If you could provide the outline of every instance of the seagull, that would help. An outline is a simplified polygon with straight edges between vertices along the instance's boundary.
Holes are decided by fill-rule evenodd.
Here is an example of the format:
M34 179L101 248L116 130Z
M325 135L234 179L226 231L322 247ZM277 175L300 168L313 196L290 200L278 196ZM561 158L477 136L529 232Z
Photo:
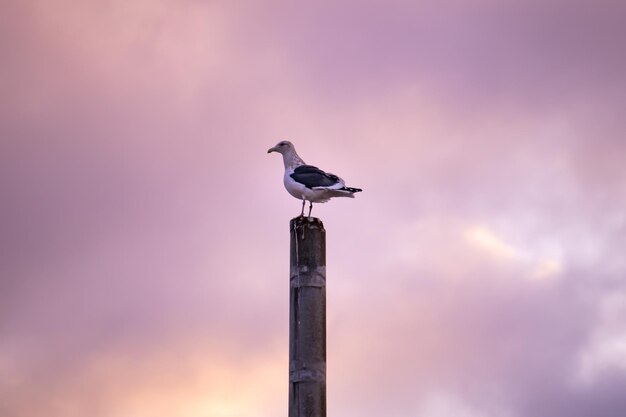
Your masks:
M305 163L296 152L294 145L288 141L281 141L275 146L269 149L267 153L276 152L282 154L285 171L283 180L286 190L294 197L302 200L302 211L300 216L304 216L304 209L306 201L309 201L309 212L308 217L310 217L312 209L312 203L322 203L326 202L333 197L347 197L354 198L354 194L363 190L358 188L346 187L344 180L333 174L327 173L316 167Z

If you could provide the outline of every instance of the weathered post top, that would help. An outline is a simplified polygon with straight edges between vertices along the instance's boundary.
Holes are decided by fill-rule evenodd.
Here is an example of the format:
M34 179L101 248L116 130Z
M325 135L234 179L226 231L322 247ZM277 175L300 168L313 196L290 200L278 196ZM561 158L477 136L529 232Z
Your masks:
M299 216L291 220L290 225L291 244L290 257L290 299L289 392L289 417L326 417L326 282L325 231L322 221L316 218Z
M325 254L325 231L323 223L320 219L313 217L306 217L300 216L290 220L291 242L291 262L292 269L294 265L318 267L325 267L326 263Z
M309 228L321 230L322 232L326 231L324 229L323 222L319 218L313 217L298 216L290 220L290 226L293 231L293 227L300 228Z

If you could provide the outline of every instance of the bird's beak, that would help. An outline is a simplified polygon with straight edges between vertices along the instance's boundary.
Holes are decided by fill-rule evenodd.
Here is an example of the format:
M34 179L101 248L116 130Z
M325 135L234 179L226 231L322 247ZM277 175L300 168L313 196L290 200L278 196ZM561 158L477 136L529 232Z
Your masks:
M276 152L277 150L277 148L275 147L271 147L273 148L268 149L267 153Z

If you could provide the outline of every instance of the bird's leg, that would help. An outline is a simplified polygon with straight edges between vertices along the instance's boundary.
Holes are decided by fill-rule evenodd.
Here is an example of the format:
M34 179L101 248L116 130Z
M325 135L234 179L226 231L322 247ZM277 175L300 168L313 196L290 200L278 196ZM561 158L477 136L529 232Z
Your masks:
M302 201L302 206L301 215L299 216L303 217L304 215L304 209L306 201L304 198Z
M312 216L311 215L312 207L312 201L310 201L308 217Z

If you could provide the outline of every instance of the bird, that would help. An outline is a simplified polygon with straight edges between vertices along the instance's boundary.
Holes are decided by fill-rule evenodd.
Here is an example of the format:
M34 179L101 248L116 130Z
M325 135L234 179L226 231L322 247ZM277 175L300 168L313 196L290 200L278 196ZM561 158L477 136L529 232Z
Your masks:
M336 175L326 172L312 165L307 165L297 153L293 144L288 141L280 141L278 144L268 150L267 153L276 152L282 154L284 166L284 176L283 180L286 190L295 198L302 200L302 209L300 217L304 217L304 209L307 200L309 203L309 210L308 217L310 217L313 203L322 203L326 202L333 197L345 197L354 198L354 194L362 191L362 189L346 186L344 181Z

